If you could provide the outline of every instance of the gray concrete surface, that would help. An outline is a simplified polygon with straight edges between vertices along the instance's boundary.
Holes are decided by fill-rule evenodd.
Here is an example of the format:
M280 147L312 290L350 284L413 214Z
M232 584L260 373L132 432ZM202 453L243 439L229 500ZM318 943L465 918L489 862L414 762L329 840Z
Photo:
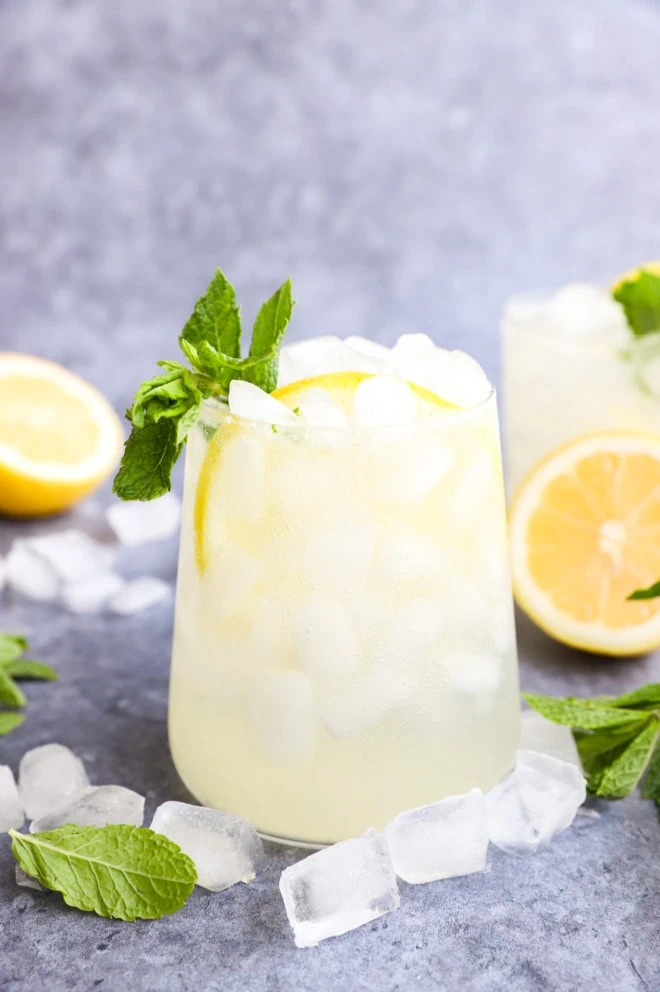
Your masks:
M157 358L175 355L175 334L216 263L228 270L250 315L264 295L290 273L299 303L292 333L366 333L388 342L405 329L427 330L441 342L464 346L498 377L497 318L501 302L514 290L582 277L605 280L629 263L658 255L660 128L660 9L641 0L436 0L280 0L115 0L110 5L68 0L0 1L0 346L51 355L99 383L120 410ZM585 819L533 860L491 852L488 874L403 889L403 909L361 930L307 952L294 949L277 889L278 873L297 853L271 848L268 869L254 884L214 896L198 890L179 914L165 920L131 925L80 914L53 897L15 888L8 842L0 837L0 989L4 992L126 992L411 992L582 992L656 992L660 987L658 938L660 825L652 804L634 798L597 806L601 819ZM171 609L163 606L135 619L78 618L6 597L0 603L0 628L20 628L63 676L59 685L29 687L30 713L25 726L0 742L0 761L15 766L25 749L56 738L80 752L95 782L115 781L146 791L150 803L186 796L169 759L165 725ZM657 659L605 662L561 649L521 620L522 684L551 692L605 693L660 677ZM174 580L175 542L146 550L142 567ZM29 526L0 524L0 552Z

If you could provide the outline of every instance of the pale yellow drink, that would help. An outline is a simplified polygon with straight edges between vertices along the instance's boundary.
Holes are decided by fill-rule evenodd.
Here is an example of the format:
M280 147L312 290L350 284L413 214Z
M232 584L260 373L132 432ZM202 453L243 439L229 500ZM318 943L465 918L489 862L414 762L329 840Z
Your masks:
M493 394L471 409L440 410L439 415L401 427L313 427L306 423L278 426L237 418L221 405L206 403L201 420L189 434L170 699L170 741L175 764L184 782L200 802L248 817L264 836L316 845L355 836L371 825L381 828L400 811L478 786L488 790L512 768L519 732L519 699L496 404Z

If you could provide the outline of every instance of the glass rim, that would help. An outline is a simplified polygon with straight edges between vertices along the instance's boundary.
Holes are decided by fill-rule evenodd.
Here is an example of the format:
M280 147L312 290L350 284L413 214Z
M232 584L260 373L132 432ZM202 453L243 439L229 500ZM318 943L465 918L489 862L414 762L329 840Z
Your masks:
M302 417L300 424L275 425L269 421L241 417L231 413L227 401L217 397L209 397L202 400L200 421L207 413L217 424L222 420L242 425L250 429L257 429L292 437L306 436L311 439L330 436L335 438L371 435L381 436L392 435L400 435L405 432L412 434L420 432L447 430L477 418L490 406L497 403L497 391L494 385L488 380L489 391L479 403L467 408L458 408L447 410L444 416L406 424L381 425L375 426L352 425L345 427L310 425Z

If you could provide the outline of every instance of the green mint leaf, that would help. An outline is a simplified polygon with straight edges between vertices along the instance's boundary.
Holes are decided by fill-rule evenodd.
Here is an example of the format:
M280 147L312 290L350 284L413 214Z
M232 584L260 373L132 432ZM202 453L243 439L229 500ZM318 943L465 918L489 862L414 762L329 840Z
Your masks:
M626 746L637 734L648 718L647 714L640 712L638 722L626 724L620 726L608 727L591 731L574 730L573 733L583 767L587 769L591 762L602 754L611 750L621 745Z
M119 470L113 483L113 492L123 500L151 500L159 497L170 491L172 470L181 450L181 445L177 440L177 423L171 419L167 419L141 428L134 427L126 443Z
M27 648L28 644L26 639L20 635L4 634L0 634L0 664L13 661L21 656Z
M638 600L644 600L656 598L660 596L660 580L648 587L636 590L627 597L627 600L631 601Z
M642 269L635 277L616 286L612 296L623 307L627 321L634 335L641 336L660 330L660 276Z
M553 722L579 729L586 730L640 722L640 714L636 711L604 706L593 706L589 700L579 700L572 698L551 697L533 693L522 693L523 697L531 707Z
M168 418L177 419L187 415L191 409L198 411L202 400L203 394L195 374L178 363L172 362L158 362L166 371L162 374L142 383L135 395L132 406L127 416L135 427L141 428Z
M614 698L608 705L632 709L641 708L660 709L660 683L650 683L630 692Z
M643 798L652 799L660 806L660 745L652 755L649 763L646 778L643 785L642 794Z
M601 797L612 799L622 798L626 796L636 787L644 772L656 746L660 724L660 718L651 715L646 725L605 770L596 789L596 794Z
M11 830L12 851L21 868L47 888L60 892L68 905L109 918L131 921L138 919L156 919L176 911L183 905L193 889L197 876L193 861L169 839L146 828L114 824L102 828L65 826L55 830L29 835Z
M58 674L53 668L41 662L29 659L25 659L9 663L5 668L6 673L15 679L25 679L44 680L51 681L58 680Z
M272 392L277 386L279 363L279 354L281 343L291 318L294 304L290 279L287 279L268 301L263 304L258 313L254 324L250 349L250 358L261 358L263 363L260 367L258 377L250 380L267 392Z
M22 707L26 705L27 699L22 691L13 680L5 668L0 668L0 703L10 706L17 707Z
M4 736L10 733L24 722L25 717L22 713L0 712L0 736Z
M184 327L179 339L182 349L193 365L199 364L190 357L196 352L201 342L207 342L217 353L239 359L241 334L240 311L235 299L234 288L218 268L205 293L196 303L192 314ZM184 341L187 346L191 346L189 351L184 348Z

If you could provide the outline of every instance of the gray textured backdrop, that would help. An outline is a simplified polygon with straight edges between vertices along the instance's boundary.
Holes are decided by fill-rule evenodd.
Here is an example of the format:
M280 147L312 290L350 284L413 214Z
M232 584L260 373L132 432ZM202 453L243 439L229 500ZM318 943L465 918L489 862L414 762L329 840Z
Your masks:
M287 273L293 277L298 301L294 334L365 333L389 341L405 330L427 330L443 343L465 346L497 377L497 320L501 302L514 290L585 277L605 280L631 262L657 256L660 213L660 7L644 0L217 0L0 0L0 347L39 352L65 362L102 386L120 410L158 357L175 356L175 335L217 263L231 275L249 314ZM660 831L652 805L633 798L601 809L537 858L523 861L492 853L490 874L404 889L405 910L309 953L294 950L276 888L278 871L294 853L272 853L268 870L255 885L213 897L198 891L180 915L152 924L115 924L65 909L55 898L15 889L8 845L0 839L0 989L11 992L102 989L106 992L285 992L456 990L531 992L657 992ZM168 757L164 724L171 618L167 606L131 621L82 619L4 598L1 624L29 631L36 651L59 666L62 683L31 688L32 711L26 725L0 745L0 760L16 764L25 748L56 738L76 748L88 762L93 781L133 783L154 801L184 796ZM658 675L657 659L605 664L560 648L522 624L523 684L548 691L606 692ZM175 545L150 550L146 566L173 580ZM0 526L0 552L23 526Z

